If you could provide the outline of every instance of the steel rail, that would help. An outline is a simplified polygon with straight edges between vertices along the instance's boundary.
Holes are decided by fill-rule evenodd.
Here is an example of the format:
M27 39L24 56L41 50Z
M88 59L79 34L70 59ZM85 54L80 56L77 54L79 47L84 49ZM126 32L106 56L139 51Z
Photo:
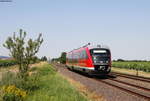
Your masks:
M150 83L150 78L147 78L133 75L121 73L115 72L113 72L109 73L114 75L123 77L132 79L137 80L138 80Z
M139 89L144 89L142 90L149 91L150 93L150 88L147 88L133 84L119 80L113 79L108 79L110 80L118 82L124 84L135 87Z
M126 92L128 92L137 96L142 97L145 99L146 99L150 100L150 96L144 95L143 93L139 93L132 90L126 88L122 86L113 84L114 83L103 80L95 79L95 80L106 84L117 88L122 90Z

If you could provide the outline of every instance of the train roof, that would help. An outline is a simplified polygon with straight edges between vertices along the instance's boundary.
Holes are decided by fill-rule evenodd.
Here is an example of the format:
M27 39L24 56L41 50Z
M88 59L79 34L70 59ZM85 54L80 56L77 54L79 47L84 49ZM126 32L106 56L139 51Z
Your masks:
M86 47L90 48L88 49L100 48L111 50L110 49L107 45L90 45Z
M88 44L84 46L73 50L69 52L68 53L72 52L76 50L79 50L85 48L92 49L99 48L111 50L110 49L107 45L94 45Z

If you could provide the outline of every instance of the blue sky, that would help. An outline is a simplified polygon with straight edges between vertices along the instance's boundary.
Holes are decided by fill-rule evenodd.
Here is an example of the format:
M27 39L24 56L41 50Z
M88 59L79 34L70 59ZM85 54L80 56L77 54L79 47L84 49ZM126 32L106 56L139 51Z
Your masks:
M8 36L12 36L12 32L17 32L21 28L25 30L28 34L28 37L36 38L38 35L38 33L43 33L44 42L37 56L46 56L51 58L60 56L61 52L65 51L69 51L73 49L84 45L89 42L96 44L105 44L109 46L112 52L112 58L115 59L121 58L126 59L143 59L150 60L150 5L150 0L12 0L13 2L8 3L0 2L0 55L8 55L9 52L1 45L4 43Z

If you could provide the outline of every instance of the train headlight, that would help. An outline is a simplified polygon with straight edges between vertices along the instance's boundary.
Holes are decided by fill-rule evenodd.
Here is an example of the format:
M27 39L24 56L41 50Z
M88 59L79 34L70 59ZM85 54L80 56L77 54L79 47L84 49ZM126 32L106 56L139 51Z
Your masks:
M107 71L110 71L111 67L109 67L108 66Z

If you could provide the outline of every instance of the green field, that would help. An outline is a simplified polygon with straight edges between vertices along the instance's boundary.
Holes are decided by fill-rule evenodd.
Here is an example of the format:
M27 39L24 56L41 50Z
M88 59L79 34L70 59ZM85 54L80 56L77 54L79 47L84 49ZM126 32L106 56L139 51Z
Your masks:
M131 69L138 70L146 72L150 72L150 62L134 62L126 61L124 62L112 62L112 66L114 67L121 68Z
M6 67L11 66L16 64L18 63L14 60L0 60L0 67Z

